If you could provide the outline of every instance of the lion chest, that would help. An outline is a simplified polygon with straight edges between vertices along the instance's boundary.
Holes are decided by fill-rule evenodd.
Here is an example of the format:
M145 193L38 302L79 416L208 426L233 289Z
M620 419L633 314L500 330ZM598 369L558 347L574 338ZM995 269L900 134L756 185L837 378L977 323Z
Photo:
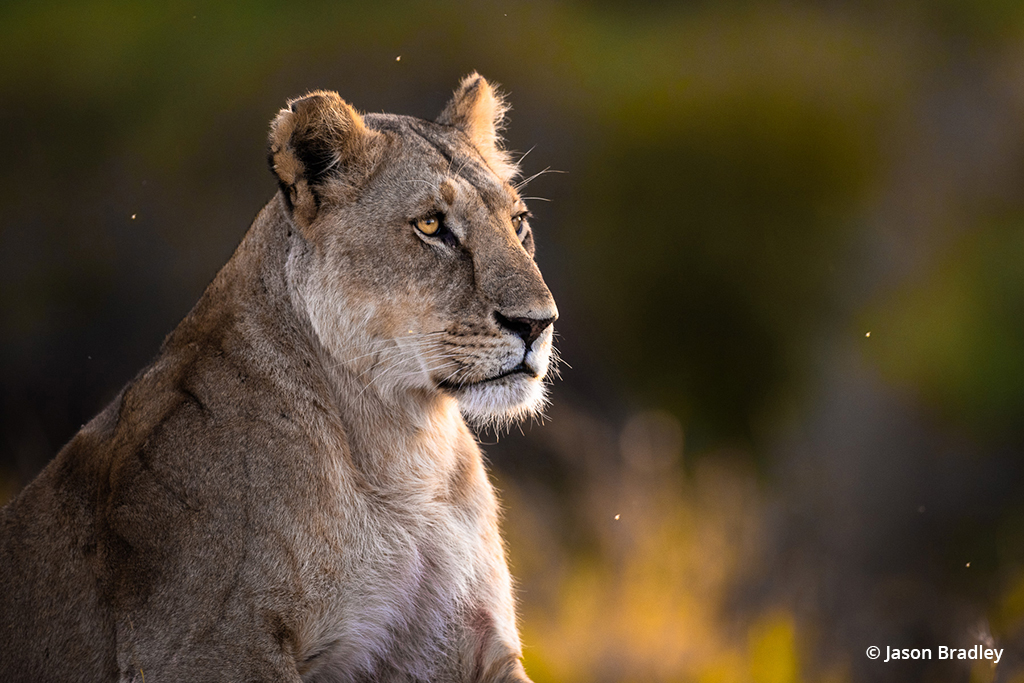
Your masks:
M307 565L308 583L316 588L309 597L310 608L303 639L304 680L343 681L407 679L433 680L441 670L455 665L452 633L458 630L460 609L473 601L472 593L480 574L480 566L501 549L490 548L486 522L488 515L456 504L425 491L355 492L348 490L334 502L336 514L319 538L311 538L317 548Z

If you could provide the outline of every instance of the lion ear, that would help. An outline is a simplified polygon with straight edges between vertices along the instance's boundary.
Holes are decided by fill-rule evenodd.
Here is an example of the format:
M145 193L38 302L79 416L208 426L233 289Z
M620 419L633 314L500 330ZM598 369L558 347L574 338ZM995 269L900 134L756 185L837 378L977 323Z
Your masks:
M474 71L462 80L453 97L437 119L436 123L457 128L464 132L494 172L506 182L516 175L518 168L511 162L508 154L502 147L500 132L504 124L505 115L509 108L500 93L496 91L486 79Z
M361 116L335 92L315 91L306 96L288 101L288 108L281 110L271 125L270 138L269 162L295 218L302 224L307 225L316 217L322 198L321 189L326 180L354 171L370 158L370 143L377 134L367 129Z

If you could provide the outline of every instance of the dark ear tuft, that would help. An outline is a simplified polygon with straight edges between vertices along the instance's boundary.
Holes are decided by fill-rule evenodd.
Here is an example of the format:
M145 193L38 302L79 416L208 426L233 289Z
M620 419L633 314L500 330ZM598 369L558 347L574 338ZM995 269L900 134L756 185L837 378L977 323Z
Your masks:
M462 130L485 159L493 171L506 182L517 174L518 169L511 161L508 154L502 147L500 132L504 124L504 119L509 107L499 92L483 77L474 71L462 80L453 97L436 120L437 123L454 127Z
M321 198L317 188L331 175L344 173L368 158L368 147L375 134L366 128L360 115L335 92L315 91L303 97L290 100L287 108L281 110L271 125L269 161L296 219L303 225L311 222L318 211Z

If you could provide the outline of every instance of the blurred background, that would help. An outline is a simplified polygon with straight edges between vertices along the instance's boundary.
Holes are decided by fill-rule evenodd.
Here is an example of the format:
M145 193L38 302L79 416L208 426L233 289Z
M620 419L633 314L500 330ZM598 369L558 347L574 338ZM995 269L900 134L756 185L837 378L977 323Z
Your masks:
M506 507L505 527L519 590L527 671L539 683L882 681L1024 681L1024 10L1013 0L582 2L557 1L148 3L32 1L0 5L0 126L5 138L0 175L0 503L16 493L148 361L235 248L256 212L276 191L264 157L267 124L286 99L314 88L335 89L359 109L435 117L462 76L475 69L502 85L513 105L507 139L529 175L552 168L530 184L539 262L560 306L559 345L566 363L545 419L501 435L480 434ZM970 647L978 643L1005 649L1001 662L868 660L866 647Z

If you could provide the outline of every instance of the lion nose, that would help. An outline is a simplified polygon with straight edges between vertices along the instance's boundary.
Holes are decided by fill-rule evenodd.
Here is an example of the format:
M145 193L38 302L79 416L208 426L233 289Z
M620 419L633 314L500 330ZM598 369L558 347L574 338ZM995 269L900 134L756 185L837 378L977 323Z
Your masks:
M555 321L557 316L545 318L514 317L510 318L503 315L499 312L495 311L494 316L500 327L502 327L522 338L526 345L526 349L530 349L534 341Z

